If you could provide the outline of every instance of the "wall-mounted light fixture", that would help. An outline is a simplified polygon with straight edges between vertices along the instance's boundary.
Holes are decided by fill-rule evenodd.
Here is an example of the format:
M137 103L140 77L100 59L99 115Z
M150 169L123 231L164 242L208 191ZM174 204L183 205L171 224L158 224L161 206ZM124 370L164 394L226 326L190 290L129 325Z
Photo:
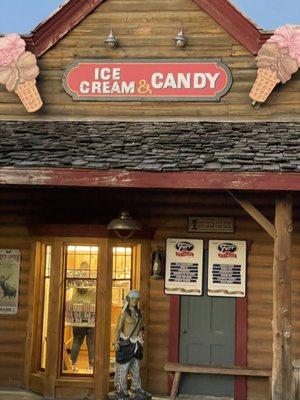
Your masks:
M130 237L134 232L141 229L141 225L138 221L131 217L128 211L122 211L119 217L119 218L114 219L109 223L107 228L114 231L117 235L119 237L122 239L126 239Z
M180 31L173 39L177 48L182 48L186 45L187 39L183 32L183 26Z
M116 48L119 44L119 40L118 39L114 34L113 30L112 29L109 34L105 40L105 42L106 46L112 49Z

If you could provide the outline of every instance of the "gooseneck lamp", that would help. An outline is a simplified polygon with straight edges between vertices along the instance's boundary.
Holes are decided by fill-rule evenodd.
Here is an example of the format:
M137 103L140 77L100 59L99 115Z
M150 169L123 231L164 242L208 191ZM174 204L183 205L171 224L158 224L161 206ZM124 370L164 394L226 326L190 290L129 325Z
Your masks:
M124 210L125 211L122 211L119 217L115 219L114 219L108 224L108 228L109 230L113 230L118 237L122 239L127 239L132 236L132 234L136 231L141 229L141 224L135 219L130 216L129 212Z

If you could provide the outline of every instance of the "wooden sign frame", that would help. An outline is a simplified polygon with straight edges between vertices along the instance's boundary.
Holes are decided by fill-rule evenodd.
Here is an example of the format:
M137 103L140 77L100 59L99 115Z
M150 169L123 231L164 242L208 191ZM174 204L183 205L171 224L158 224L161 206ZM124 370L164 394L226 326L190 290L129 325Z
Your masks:
M230 68L219 58L214 58L166 59L106 59L96 59L75 59L66 69L63 75L62 84L65 91L76 101L144 101L148 102L155 101L173 101L212 102L219 102L221 98L230 90L233 80ZM221 87L212 94L208 95L201 95L201 87L198 92L192 95L179 94L179 89L170 95L164 94L158 95L154 95L150 93L153 88L149 82L146 75L139 75L137 83L145 82L140 86L143 90L139 91L135 84L134 95L126 94L105 94L101 93L93 94L80 94L73 87L77 87L77 82L80 69L86 68L86 72L90 73L89 68L94 68L94 74L99 78L99 71L95 72L95 68L112 68L113 65L117 68L135 66L137 70L129 72L131 77L142 73L144 68L152 66L158 68L158 64L165 68L168 64L171 70L184 64L188 67L193 68L195 64L199 64L199 68L207 65L207 73L212 72L212 67L215 71L221 71L226 78ZM109 76L107 71L107 75L104 80L105 88L109 87L105 83L116 83L122 76L122 71L115 75L115 81L112 72ZM104 82L97 79L96 81L82 80L87 84L92 84L102 91L98 85ZM143 91L147 86L150 91ZM73 78L75 82L72 83Z

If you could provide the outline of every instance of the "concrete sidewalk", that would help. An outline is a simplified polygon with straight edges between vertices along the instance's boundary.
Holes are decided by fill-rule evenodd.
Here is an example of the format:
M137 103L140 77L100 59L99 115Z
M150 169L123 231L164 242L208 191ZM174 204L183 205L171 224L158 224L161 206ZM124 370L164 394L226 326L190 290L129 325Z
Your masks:
M4 389L0 389L0 400L43 400L43 397L34 393L22 390ZM180 396L176 399L179 400L231 400L233 399L222 397L223 398L217 397L219 398L208 396ZM156 396L158 397L153 397L152 400L169 400L169 398L167 397L160 397Z
M0 399L3 400L40 400L44 399L40 396L31 392L23 391L25 390L4 389L0 389Z

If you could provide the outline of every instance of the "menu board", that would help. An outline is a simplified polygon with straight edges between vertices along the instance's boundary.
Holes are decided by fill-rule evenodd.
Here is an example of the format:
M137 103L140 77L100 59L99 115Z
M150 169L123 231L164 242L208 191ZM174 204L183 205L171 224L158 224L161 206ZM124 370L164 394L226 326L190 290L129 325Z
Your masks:
M16 314L18 310L19 277L20 269L20 251L17 249L0 249L0 314Z
M209 243L208 270L208 296L245 297L246 293L246 241L230 240L210 240Z
M203 241L199 239L183 239L172 238L167 239L166 248L166 263L165 286L165 293L167 294L200 296L202 293L203 258Z

